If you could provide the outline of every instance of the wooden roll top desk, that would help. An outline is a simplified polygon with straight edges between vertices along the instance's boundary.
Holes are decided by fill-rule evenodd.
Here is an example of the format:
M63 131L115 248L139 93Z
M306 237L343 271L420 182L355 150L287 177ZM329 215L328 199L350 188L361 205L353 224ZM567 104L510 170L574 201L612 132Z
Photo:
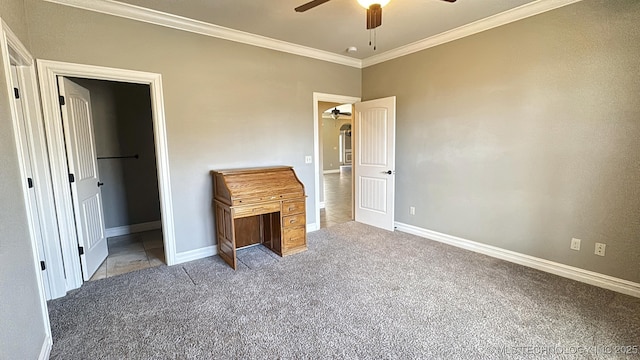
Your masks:
M286 166L220 170L210 171L213 177L215 218L218 255L235 270L237 265L236 249L260 243L279 255L284 256L306 250L306 219L304 186L297 177L292 167Z

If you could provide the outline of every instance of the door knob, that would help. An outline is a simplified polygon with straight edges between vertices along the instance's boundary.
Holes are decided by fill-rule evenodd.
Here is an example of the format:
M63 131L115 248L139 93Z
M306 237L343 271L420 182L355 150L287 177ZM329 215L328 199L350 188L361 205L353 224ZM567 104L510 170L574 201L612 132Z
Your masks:
M393 174L393 171L389 170L387 171L382 171L383 174L389 174L389 175Z
M103 186L105 184L101 182L98 182L97 185L99 187Z

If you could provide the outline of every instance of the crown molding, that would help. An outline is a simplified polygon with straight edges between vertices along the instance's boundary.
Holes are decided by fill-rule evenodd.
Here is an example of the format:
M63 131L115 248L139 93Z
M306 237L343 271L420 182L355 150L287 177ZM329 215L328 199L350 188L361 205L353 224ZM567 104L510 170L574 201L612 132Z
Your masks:
M364 68L433 47L523 19L565 6L583 0L538 0L424 39L367 58L362 60L317 49L262 36L163 12L110 0L43 0L49 2L120 17L227 40L330 62L357 68Z
M538 0L474 22L459 27L422 40L387 51L378 55L375 55L362 60L362 67L364 68L433 47L491 29L568 5L583 0Z
M199 34L227 40L316 59L357 68L362 68L362 60L308 47L228 28L188 18L111 0L43 0L49 2L120 17Z

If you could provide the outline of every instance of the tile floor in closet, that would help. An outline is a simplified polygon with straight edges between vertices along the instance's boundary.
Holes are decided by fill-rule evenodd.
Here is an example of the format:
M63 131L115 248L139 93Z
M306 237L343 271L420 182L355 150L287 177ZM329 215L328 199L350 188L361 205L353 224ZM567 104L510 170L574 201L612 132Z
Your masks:
M107 258L92 277L90 281L109 277L147 268L165 264L163 239L161 230L153 230L149 231L107 238L109 253Z

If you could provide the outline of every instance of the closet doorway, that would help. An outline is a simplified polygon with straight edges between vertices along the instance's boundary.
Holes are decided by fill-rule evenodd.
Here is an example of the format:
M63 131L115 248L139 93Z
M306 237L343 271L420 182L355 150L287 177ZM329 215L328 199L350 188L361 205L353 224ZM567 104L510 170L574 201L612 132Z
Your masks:
M83 228L98 227L101 220L105 229L103 247L96 250L97 254L91 256L94 245L84 251L86 258L82 264L84 279L96 280L150 267L165 264L161 226L161 219L150 93L149 85L70 77L58 77L58 85L62 96L63 89L86 95L87 106L81 108L88 109L92 113L85 117L92 123L84 127L87 137L93 137L93 149L85 148L86 153L94 152L95 159L86 159L86 163L95 161L97 167L95 172L98 178L90 182L90 191L99 191L101 208L95 210L93 214L103 213L102 219L94 219L95 225L81 224ZM79 110L64 108L62 112L67 146L67 158L70 163L75 159L82 160L83 154L70 156L71 149L69 140L77 131L66 112ZM85 221L80 212L76 210L76 221ZM67 102L73 102L72 94L66 94ZM74 208L88 208L85 204L79 203ZM85 244L93 243L93 239L86 239ZM76 167L76 174L82 170ZM75 182L80 184L80 178Z
M164 263L172 266L175 261L175 241L161 75L152 73L42 60L38 60L38 73L41 86L43 111L57 219L60 230L66 291L80 287L84 281L118 274ZM78 195L82 193L78 188L83 179L89 179L88 184L99 190L95 199L85 203ZM99 250L87 257L93 245ZM52 293L52 299L65 295ZM84 97L77 93L87 93Z

